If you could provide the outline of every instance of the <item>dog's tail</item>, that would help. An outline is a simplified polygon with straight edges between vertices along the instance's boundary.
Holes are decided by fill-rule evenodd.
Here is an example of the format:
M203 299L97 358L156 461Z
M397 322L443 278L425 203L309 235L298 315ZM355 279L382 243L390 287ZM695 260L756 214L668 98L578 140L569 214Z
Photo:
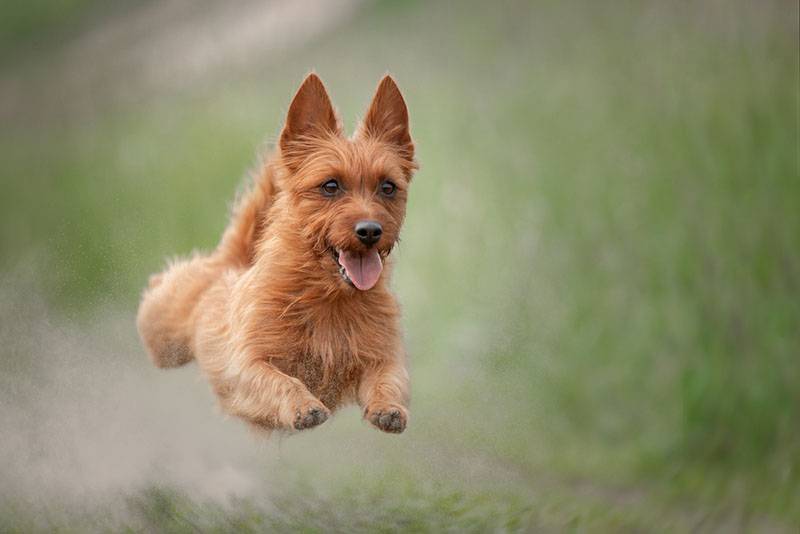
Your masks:
M275 196L274 171L270 165L263 165L252 186L238 198L229 224L216 251L210 255L196 255L187 259L173 261L164 271L151 277L140 303L137 319L138 331L154 364L159 368L178 367L194 359L194 341L199 303L210 288L226 270L250 266L254 260L256 247L266 228L266 214Z
M251 187L238 197L235 203L230 222L223 235L217 251L224 263L242 266L248 266L253 263L257 244L263 235L267 225L266 215L274 199L276 188L274 178L274 167L270 164L263 164L254 179Z

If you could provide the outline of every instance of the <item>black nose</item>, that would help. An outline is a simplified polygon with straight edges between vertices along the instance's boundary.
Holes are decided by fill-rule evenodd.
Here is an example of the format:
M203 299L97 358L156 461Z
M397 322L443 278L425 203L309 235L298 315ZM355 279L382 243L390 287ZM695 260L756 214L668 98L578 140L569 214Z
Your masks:
M361 242L367 246L371 246L379 240L382 234L382 227L377 221L367 220L359 221L355 226L355 232Z

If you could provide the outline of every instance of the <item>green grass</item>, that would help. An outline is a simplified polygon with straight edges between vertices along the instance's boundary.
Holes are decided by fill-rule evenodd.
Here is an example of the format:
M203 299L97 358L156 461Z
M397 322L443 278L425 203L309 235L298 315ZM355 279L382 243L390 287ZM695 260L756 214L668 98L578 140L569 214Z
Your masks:
M8 65L14 61L14 56L23 53L29 53L52 48L55 43L63 39L79 24L81 15L85 15L91 6L96 8L97 1L89 0L11 0L4 5L3 16L0 20L0 64Z
M315 497L296 487L275 498L284 503L301 495L326 515L343 507L353 515L342 525L368 529L361 516L393 529L436 530L451 524L487 529L648 530L655 527L756 528L765 520L786 527L800 521L800 289L800 173L798 169L798 16L796 4L668 5L520 2L501 8L439 4L373 5L344 28L253 72L243 72L188 94L153 94L128 107L98 106L99 114L86 122L77 114L0 131L4 192L0 200L0 267L9 270L37 261L37 281L57 310L88 322L108 302L133 314L139 289L167 255L213 246L224 225L226 208L259 143L276 135L288 98L307 69L317 67L350 126L386 68L395 74L408 99L422 167L413 186L395 282L404 307L414 378L414 420L427 447L445 451L447 443L522 474L524 491L511 488L511 501L461 486L416 490L401 483L372 487L353 497L354 483L331 482L348 490ZM300 507L277 515L250 502L227 511L200 505L190 496L157 491L141 495L136 513L164 531L190 531L194 520L207 529L325 530ZM555 498L540 487L540 479L556 481Z

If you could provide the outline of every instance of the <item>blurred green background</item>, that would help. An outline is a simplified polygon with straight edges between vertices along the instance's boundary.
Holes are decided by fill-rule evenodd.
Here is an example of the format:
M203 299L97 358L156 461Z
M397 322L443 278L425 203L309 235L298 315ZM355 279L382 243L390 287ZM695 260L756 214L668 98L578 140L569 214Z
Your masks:
M6 4L0 23L0 220L2 432L7 439L1 475L22 484L0 492L0 530L51 529L393 531L796 531L800 519L800 227L798 2L356 2L118 2L39 0ZM264 444L213 412L211 396L193 368L161 373L151 369L136 339L133 319L144 280L170 256L213 247L225 225L228 205L258 154L276 139L290 96L311 68L322 76L350 131L385 71L395 75L408 101L421 169L413 184L394 284L401 301L412 368L413 398L410 428L402 437L382 436L360 423L357 410L346 411L316 431ZM180 428L182 455L205 450L186 472L203 479L209 461L223 464L247 458L246 476L280 482L210 497L184 476L161 481L157 467L174 428ZM95 466L110 480L94 486L85 482ZM80 466L59 485L51 481L67 464ZM99 442L99 454L72 454Z

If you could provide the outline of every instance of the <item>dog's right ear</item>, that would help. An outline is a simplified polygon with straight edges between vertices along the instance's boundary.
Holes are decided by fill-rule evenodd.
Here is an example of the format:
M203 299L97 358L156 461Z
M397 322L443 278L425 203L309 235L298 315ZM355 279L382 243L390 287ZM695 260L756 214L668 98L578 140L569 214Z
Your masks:
M293 99L290 105L285 125L280 137L280 146L282 153L286 156L302 156L302 152L308 148L308 140L332 135L340 135L341 129L338 119L327 92L321 80L315 73L311 73L304 80Z

